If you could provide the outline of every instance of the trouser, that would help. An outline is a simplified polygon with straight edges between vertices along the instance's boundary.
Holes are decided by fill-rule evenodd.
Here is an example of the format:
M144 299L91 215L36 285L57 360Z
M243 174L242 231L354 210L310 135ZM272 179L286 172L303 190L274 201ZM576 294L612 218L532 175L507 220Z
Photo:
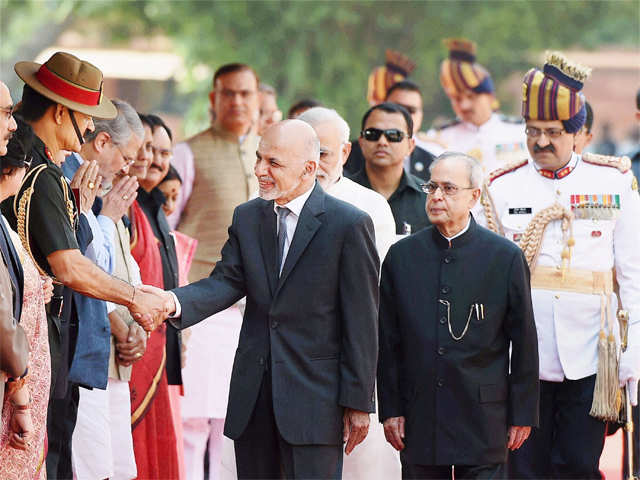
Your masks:
M464 465L447 466L435 465L422 465L407 463L401 452L402 472L402 479L426 479L447 480L455 478L456 480L465 479L483 480L504 479L504 464L494 464L470 466Z
M109 390L79 388L79 401L76 424L72 439L72 459L73 471L76 479L101 479L112 478L114 474L113 467L113 456L109 410Z
M273 410L270 372L266 371L264 375L255 407L247 427L239 439L235 440L235 449L238 480L261 479L340 479L342 472L342 445L293 445L286 442L278 431Z
M125 381L109 378L109 421L111 432L111 447L113 454L113 462L114 474L111 480L129 480L135 478L137 474L131 429L131 409L129 383Z
M51 480L65 480L73 478L72 465L72 437L76 422L79 398L79 389L77 385L70 384L65 397L50 399L47 412L47 423L48 451L46 461L47 478Z
M204 460L205 452L208 442L209 448L209 480L220 480L220 470L222 455L222 445L223 439L224 419L210 418L185 418L182 423L183 429L185 463L187 476L188 480L204 480Z
M565 380L561 382L540 381L540 428L532 429L532 433L520 449L509 453L509 478L546 479L550 478L569 479L600 479L599 462L604 445L606 423L589 416L592 403L595 375L578 380Z

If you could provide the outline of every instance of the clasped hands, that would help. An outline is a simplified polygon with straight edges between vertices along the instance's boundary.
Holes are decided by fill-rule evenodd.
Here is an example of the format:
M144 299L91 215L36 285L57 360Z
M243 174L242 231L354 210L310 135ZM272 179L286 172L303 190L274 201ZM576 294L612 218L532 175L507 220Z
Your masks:
M145 331L150 332L154 330L159 326L172 314L176 311L176 307L173 296L168 292L152 286L146 285L136 287L129 309L133 317L138 324L143 327Z

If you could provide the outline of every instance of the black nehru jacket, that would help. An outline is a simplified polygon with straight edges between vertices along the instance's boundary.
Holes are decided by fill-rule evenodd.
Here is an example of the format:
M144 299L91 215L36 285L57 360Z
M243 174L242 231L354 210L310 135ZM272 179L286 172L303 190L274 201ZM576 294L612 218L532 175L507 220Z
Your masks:
M423 465L480 465L504 463L507 457L507 430L510 425L538 426L539 389L537 337L532 308L529 270L522 252L515 244L479 226L471 219L468 231L448 242L433 226L398 242L389 250L382 268L379 327L378 389L380 420L401 416L406 418L403 458L409 463ZM483 314L469 316L473 304L482 305ZM468 330L459 341L454 340L449 330L457 337L461 336L469 318ZM439 300L450 302L450 323L446 305ZM512 350L510 371L509 346Z
M141 186L138 190L137 201L148 219L154 234L160 244L159 248L163 272L164 290L178 288L178 264L174 241L162 207L166 198L157 187L148 193ZM166 347L167 351L166 362L167 379L170 385L182 385L181 364L181 334L172 324L167 323Z
M423 182L416 177L403 171L402 177L396 191L389 197L388 202L391 208L395 221L397 234L414 233L430 225L425 206L426 204L426 195L419 186ZM349 178L359 184L373 190L364 166L359 172ZM410 225L410 231L406 232L406 225Z

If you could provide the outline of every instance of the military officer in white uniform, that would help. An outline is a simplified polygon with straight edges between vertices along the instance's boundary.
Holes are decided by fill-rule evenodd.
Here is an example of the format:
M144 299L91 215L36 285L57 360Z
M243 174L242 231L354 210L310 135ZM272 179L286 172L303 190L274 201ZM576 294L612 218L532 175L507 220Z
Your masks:
M640 199L628 159L574 153L575 135L585 122L585 100L580 90L590 70L572 63L560 54L550 54L543 70L531 69L524 78L523 115L526 121L527 144L531 157L490 174L482 200L484 210L478 214L479 221L520 245L530 266L534 312L538 335L541 385L540 425L523 448L511 454L509 478L601 478L598 467L604 443L605 423L602 418L618 415L615 400L619 385L628 385L633 404L637 403L637 383L640 373ZM614 338L618 333L616 311L619 306L613 290L616 280L622 305L629 313L628 350L621 355L617 382L615 376L615 361L608 363L607 350L611 349L613 359L617 354ZM606 383L605 371L613 371L613 381Z
M465 153L477 159L481 164L486 174L509 163L522 158L526 155L526 141L523 123L517 120L508 119L496 111L498 103L495 97L493 84L490 74L483 66L476 62L476 44L465 39L446 39L445 43L449 49L449 57L442 62L440 76L441 84L450 101L457 118L455 121L436 130L430 130L422 141L426 140L444 146L446 151L453 151Z

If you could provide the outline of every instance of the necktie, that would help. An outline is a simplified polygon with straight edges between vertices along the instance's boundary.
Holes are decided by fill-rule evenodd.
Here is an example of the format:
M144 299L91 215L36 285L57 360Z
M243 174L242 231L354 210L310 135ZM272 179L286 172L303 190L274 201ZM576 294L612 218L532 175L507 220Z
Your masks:
M278 277L281 273L284 262L284 249L287 238L286 218L291 211L286 207L281 207L277 206L276 208L278 219L278 248L277 265Z

